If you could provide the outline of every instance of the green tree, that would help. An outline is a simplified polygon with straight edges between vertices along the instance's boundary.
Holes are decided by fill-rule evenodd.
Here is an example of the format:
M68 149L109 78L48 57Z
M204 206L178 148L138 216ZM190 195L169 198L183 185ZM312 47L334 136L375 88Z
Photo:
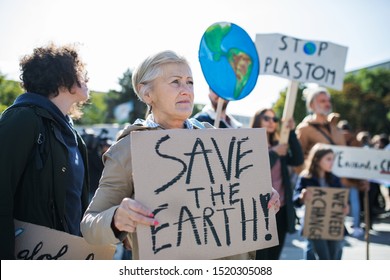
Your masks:
M193 113L192 111L191 117L195 116L198 112L202 111L202 110L205 105L201 104L199 104L195 103L193 109Z
M107 116L107 105L105 101L105 93L101 92L97 92L91 91L90 94L90 100L84 105L83 110L83 117L75 121L75 124L80 125L89 125L96 124L105 123Z
M128 102L130 106L130 109L128 115L128 119L121 122L124 123L128 122L132 123L138 118L145 118L147 107L143 102L139 100L133 88L132 83L132 73L130 69L128 69L119 80L119 84L121 87L121 91L110 90L105 97L105 101L107 105L107 109L108 113L107 117L106 122L111 123L117 122L115 116L115 110L117 106Z
M0 113L2 112L8 107L12 104L17 97L18 96L23 93L23 91L18 82L10 80L7 80L5 76L0 73Z
M305 106L305 101L302 94L303 92L304 86L301 82L298 87L298 89L294 111L293 117L296 124L300 123L307 114L306 105ZM273 108L277 116L282 117L288 88L286 88L279 94L279 98L273 106Z
M332 97L334 101L334 111L339 112L342 118L349 121L355 131L359 131L363 130L368 131L372 134L385 133L390 134L390 70L381 68L369 70L363 69L355 74L347 74L344 80L344 86L342 91L331 91Z

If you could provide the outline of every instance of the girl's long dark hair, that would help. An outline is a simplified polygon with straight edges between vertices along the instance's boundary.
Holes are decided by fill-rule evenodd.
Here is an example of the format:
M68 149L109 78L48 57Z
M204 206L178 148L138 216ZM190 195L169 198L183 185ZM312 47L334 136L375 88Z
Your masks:
M275 111L271 108L267 108L259 110L258 110L251 119L249 127L254 128L261 128L261 121L264 115L267 111L269 111L273 112L275 116L277 116L276 115ZM268 134L268 142L270 146L273 146L278 144L279 142L279 136L277 130L276 130L272 133Z
M307 160L307 166L306 170L307 172L307 176L312 177L319 178L319 163L323 157L330 153L334 153L332 149L326 147L322 144L318 143L312 147L309 153ZM325 172L325 180L330 186L332 183L332 173L328 172Z

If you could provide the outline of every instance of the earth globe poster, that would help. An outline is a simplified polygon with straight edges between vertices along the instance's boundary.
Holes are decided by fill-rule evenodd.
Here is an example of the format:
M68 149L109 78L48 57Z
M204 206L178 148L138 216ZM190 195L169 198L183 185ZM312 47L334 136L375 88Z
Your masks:
M247 96L252 90L256 84L259 73L259 60L256 47L249 35L240 27L232 23L226 22L217 22L208 27L201 39L199 50L199 59L202 71L207 82L211 89L220 97L230 101L239 100Z

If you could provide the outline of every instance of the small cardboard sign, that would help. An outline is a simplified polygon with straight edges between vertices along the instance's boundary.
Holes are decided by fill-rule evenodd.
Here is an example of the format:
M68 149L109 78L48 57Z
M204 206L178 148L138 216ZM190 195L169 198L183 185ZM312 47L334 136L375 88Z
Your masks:
M273 75L301 82L309 82L340 90L342 89L345 72L344 68L346 60L348 48L334 43L323 41L306 40L276 33L271 34L257 34L255 43L262 65L260 69L260 75Z
M309 239L340 240L344 239L344 217L345 219L344 208L348 202L348 198L349 190L347 189L324 187L308 187L307 190L311 192L311 198L305 204L305 215L304 220L303 235Z
M42 226L16 220L15 220L15 253L16 259L25 260L112 260L115 252L115 246L111 245L103 245L101 246L88 244L83 238Z
M149 227L138 224L137 233L140 259L214 259L248 252L277 245L278 239L276 228L275 211L267 208L271 193L271 178L266 133L262 127L253 129L199 129L193 130L181 129L134 132L131 135L131 146L135 199L152 209L160 225Z
M355 147L351 147L332 145L325 145L334 151L335 159L332 169L333 173L340 177L360 179L388 182L390 181L390 150L380 150L372 148Z

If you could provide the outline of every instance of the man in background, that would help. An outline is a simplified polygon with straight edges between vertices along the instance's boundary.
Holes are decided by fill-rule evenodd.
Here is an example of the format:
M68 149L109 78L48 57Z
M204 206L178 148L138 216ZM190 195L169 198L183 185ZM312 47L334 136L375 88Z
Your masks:
M202 111L195 115L194 118L201 122L207 122L215 126L216 126L215 121L217 114L218 99L221 98L209 87L209 94L210 104L205 106ZM231 115L226 113L227 105L228 107L229 101L227 100L223 100L223 104L220 117L220 121L218 127L219 128L239 128L243 125Z

